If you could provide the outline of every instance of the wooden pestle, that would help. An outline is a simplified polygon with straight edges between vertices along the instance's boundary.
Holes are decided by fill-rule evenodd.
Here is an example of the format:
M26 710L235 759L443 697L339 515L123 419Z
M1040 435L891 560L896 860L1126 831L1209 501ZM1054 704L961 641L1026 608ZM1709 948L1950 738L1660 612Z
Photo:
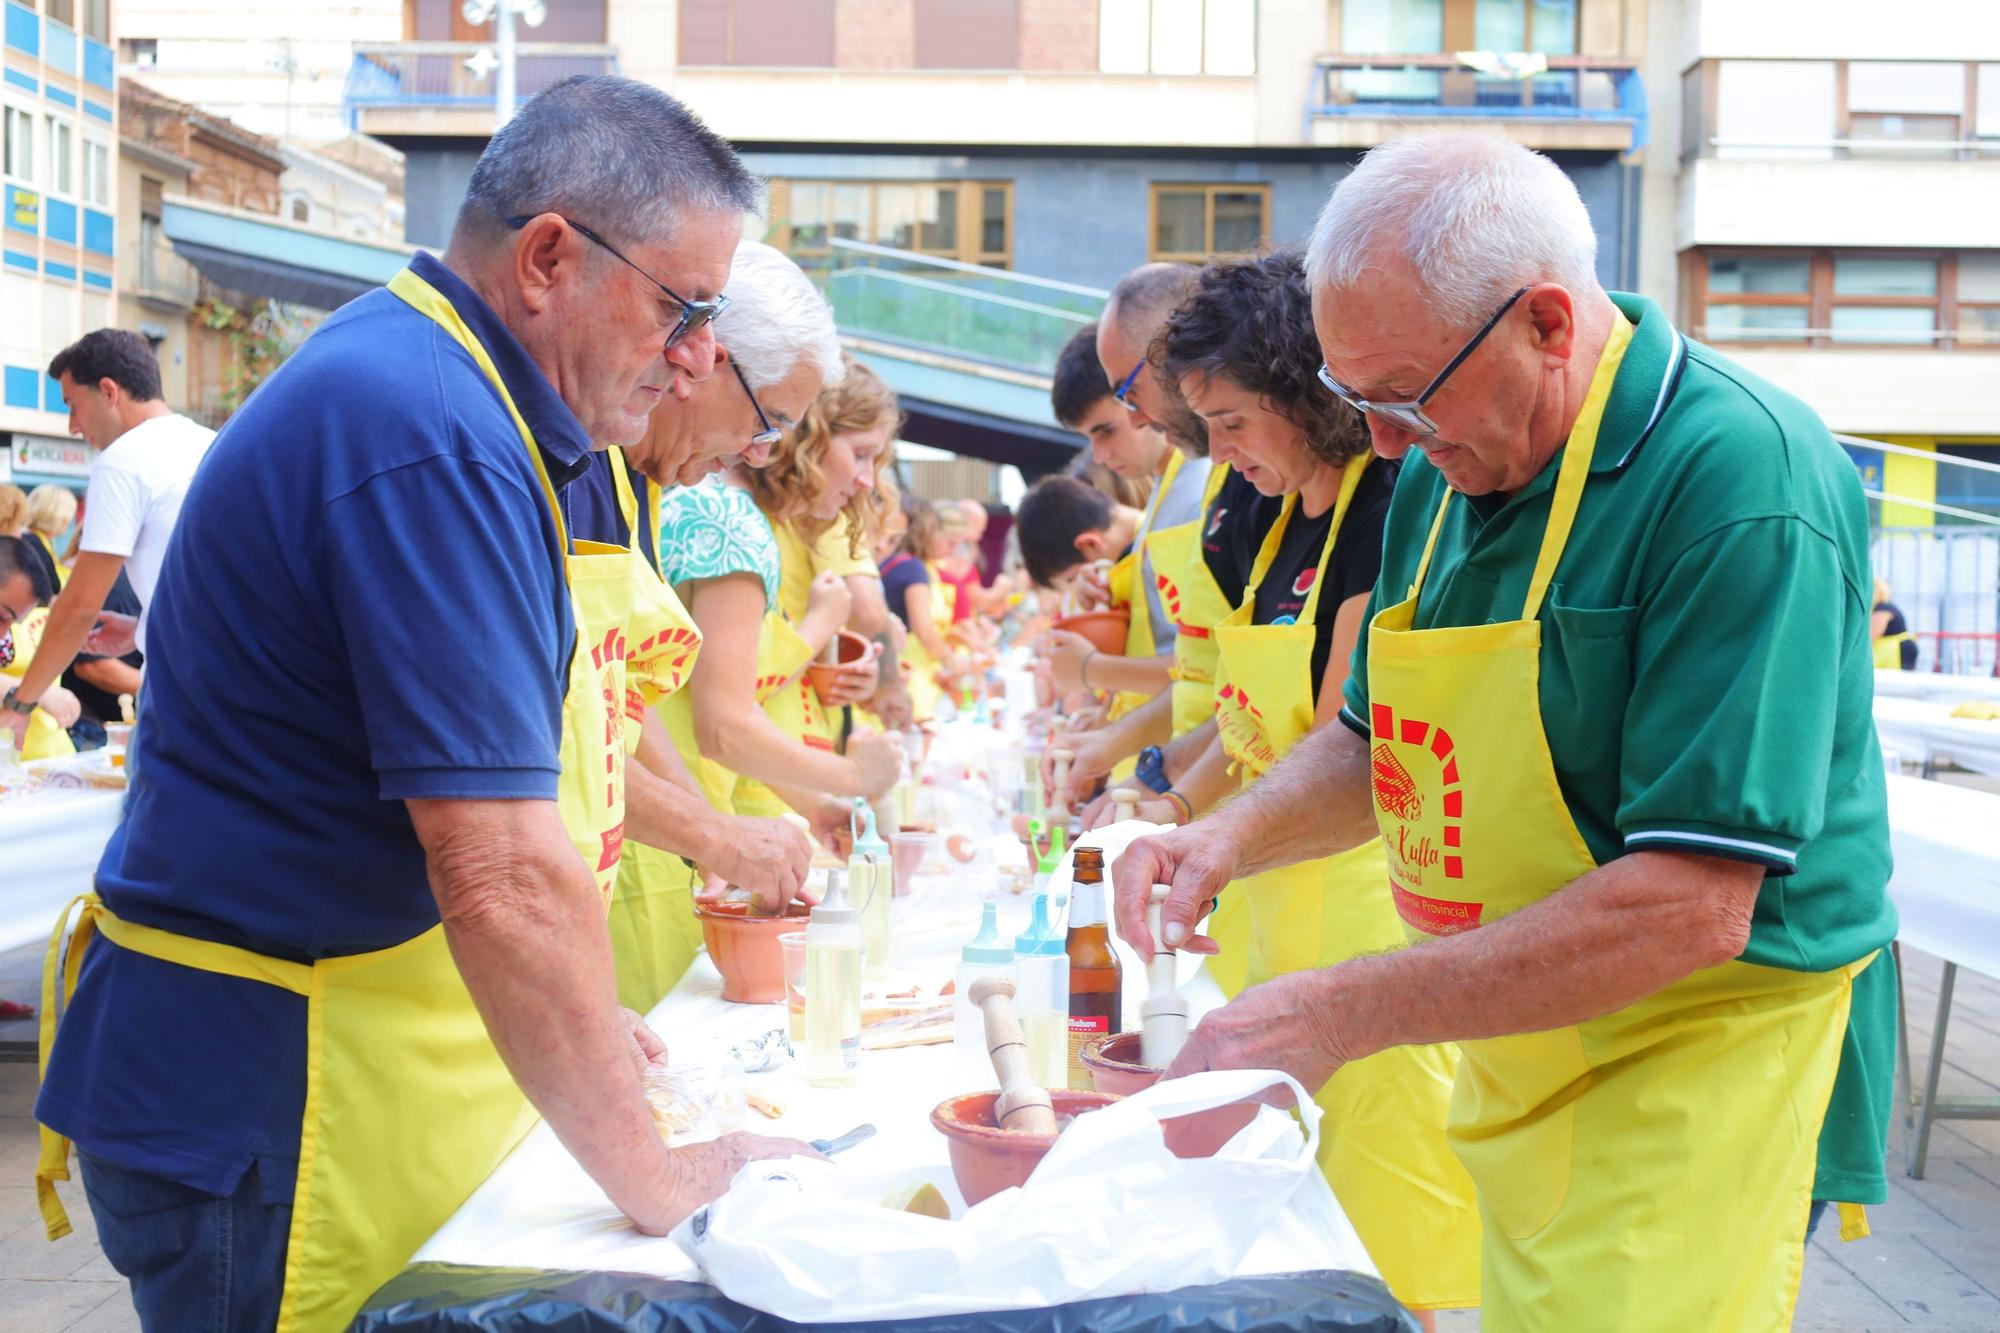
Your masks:
M1070 813L1067 789L1068 770L1075 757L1074 751L1064 748L1057 748L1050 751L1054 774L1054 790L1047 795L1047 803L1052 813L1059 817L1059 821L1066 824Z
M133 694L121 693L117 698L117 703L120 711L121 721L128 726L135 722L135 700Z
M1154 953L1148 965L1149 991L1141 1007L1141 1062L1164 1070L1185 1046L1188 1036L1188 1008L1176 985L1176 956L1173 950L1164 948L1162 906L1171 891L1167 885L1154 885L1148 907L1148 926L1154 941Z
M989 1052L1002 1088L994 1106L995 1125L1004 1130L1052 1136L1059 1133L1050 1093L1034 1083L1029 1066L1029 1053L1013 1006L1014 984L1004 977L985 977L974 983L968 991L968 1001L982 1010Z
M1121 787L1111 791L1110 795L1114 811L1114 821L1119 822L1136 818L1137 810L1141 797L1137 791L1128 787Z

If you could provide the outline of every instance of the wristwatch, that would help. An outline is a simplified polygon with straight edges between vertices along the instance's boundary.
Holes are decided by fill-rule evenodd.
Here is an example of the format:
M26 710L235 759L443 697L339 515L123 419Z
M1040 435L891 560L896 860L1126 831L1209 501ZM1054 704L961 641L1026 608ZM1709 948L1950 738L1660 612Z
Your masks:
M1154 745L1143 749L1137 758L1134 776L1156 794L1168 791L1172 784L1164 769L1164 755L1161 747Z
M0 703L0 707L21 715L31 715L39 704L33 701L22 701L17 698L18 688L9 688Z

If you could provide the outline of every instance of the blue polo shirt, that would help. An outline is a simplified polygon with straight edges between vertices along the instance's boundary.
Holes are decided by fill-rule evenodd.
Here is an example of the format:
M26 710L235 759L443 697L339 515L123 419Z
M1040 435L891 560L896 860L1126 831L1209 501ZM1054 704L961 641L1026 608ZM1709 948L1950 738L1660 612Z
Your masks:
M150 611L147 677L125 814L99 865L96 889L119 917L302 962L381 949L418 935L439 921L405 798L554 798L559 770L560 710L573 631L553 524L529 454L493 386L451 335L386 289L340 309L253 395L222 431L189 490ZM290 1200L305 1088L305 999L270 985L183 968L100 942L88 954L37 1104L36 1116L99 1158L225 1194L255 1165L267 1200ZM450 301L491 354L560 487L589 467L586 432L491 309L439 262L420 254L411 267Z
M565 496L573 538L620 546L633 546L634 534L626 523L619 503L613 469L618 464L608 449L594 459L587 471L570 486ZM638 550L657 572L660 567L657 552L657 534L641 521L637 535ZM627 463L627 478L640 514L645 514L648 478Z

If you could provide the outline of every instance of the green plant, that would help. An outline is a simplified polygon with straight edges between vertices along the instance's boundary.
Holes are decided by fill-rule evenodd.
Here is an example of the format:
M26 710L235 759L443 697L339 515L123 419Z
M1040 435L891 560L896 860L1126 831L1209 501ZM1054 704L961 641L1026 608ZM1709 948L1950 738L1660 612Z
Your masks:
M268 300L251 309L240 308L212 296L201 301L193 311L204 327L223 333L231 351L230 385L218 396L215 406L225 414L233 413L247 398L294 350L306 332L274 302Z

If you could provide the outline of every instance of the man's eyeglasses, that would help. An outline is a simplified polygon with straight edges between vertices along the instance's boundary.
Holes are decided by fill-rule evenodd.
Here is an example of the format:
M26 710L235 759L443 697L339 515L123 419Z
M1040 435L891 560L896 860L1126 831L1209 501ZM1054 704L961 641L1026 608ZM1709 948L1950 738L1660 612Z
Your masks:
M749 399L758 418L760 430L751 436L750 444L757 447L773 447L781 441L784 434L783 430L773 425L755 394L739 364L732 358L728 363Z
M666 297L677 305L680 312L678 321L667 336L666 346L671 347L689 334L713 322L730 304L728 295L718 295L715 299L704 301L684 298L632 261L591 229L559 214L564 224L604 249L655 285ZM506 219L506 225L514 229L522 228L537 215L520 215Z
M1528 289L1524 286L1515 291L1470 339L1412 402L1371 402L1361 398L1337 382L1324 361L1318 371L1319 381L1333 394L1362 413L1379 417L1396 429L1424 438L1437 436L1438 428L1422 410L1448 379L1466 360Z
M1115 400L1129 412L1135 413L1140 410L1139 405L1130 395L1137 378L1147 363L1142 359L1124 378L1114 389L1113 394Z

